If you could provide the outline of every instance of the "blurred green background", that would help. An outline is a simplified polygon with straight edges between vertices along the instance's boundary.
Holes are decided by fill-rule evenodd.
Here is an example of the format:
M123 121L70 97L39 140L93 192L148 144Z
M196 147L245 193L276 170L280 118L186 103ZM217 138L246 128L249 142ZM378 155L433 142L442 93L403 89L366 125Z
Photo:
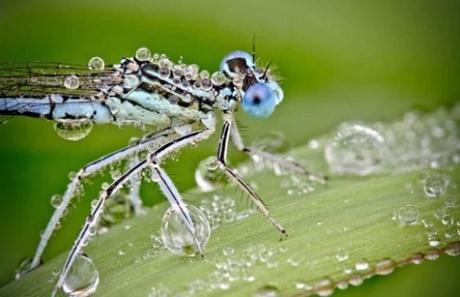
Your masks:
M91 56L102 56L107 63L117 63L122 56L132 56L138 47L147 46L154 52L167 53L173 60L183 56L186 63L197 63L203 68L215 71L225 53L235 49L251 50L252 34L256 34L258 55L264 62L271 61L278 67L285 93L285 100L270 119L263 121L250 119L243 114L237 115L245 127L244 135L247 140L272 130L284 131L294 145L304 144L311 138L329 131L342 121L356 119L374 121L396 119L410 109L431 110L440 105L451 105L459 99L460 91L460 1L360 1L247 1L242 0L224 1L165 1L143 0L139 1L101 0L60 1L56 0L28 1L0 1L0 62L36 60L86 64ZM54 133L51 123L34 119L13 118L0 128L0 233L0 286L12 280L16 266L21 258L32 255L40 234L52 212L49 200L52 194L64 192L70 171L75 171L86 163L127 143L131 137L141 135L139 130L107 126L96 127L86 139L76 143L64 141ZM368 295L453 296L459 291L460 259L443 257L440 261L401 269L389 277L372 279L360 287L341 292L340 296ZM89 202L97 192L99 177L67 218L45 254L46 261L70 246L89 208ZM180 156L180 162L169 162L166 167L182 191L194 187L193 172L198 162L215 151L216 141L214 137L193 150L186 150ZM142 189L146 203L150 205L163 199L151 184ZM233 162L241 161L244 156L236 155Z

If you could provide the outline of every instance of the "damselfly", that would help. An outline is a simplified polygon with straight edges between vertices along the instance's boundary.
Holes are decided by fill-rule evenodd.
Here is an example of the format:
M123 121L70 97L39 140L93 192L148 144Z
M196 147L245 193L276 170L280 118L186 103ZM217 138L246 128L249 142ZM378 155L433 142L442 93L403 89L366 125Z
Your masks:
M130 160L131 166L100 193L64 264L53 294L62 286L71 266L96 228L107 201L134 177L144 170L151 170L152 180L156 182L196 242L199 253L203 252L195 233L195 226L188 209L176 187L161 166L161 162L170 154L186 146L197 143L209 137L215 130L216 123L215 114L222 113L223 123L215 161L217 166L231 182L247 194L261 214L281 233L282 237L287 237L287 231L271 216L267 207L257 193L227 164L227 152L230 141L239 150L295 172L307 175L312 180L324 182L325 177L311 173L295 162L283 159L254 147L245 146L234 119L234 114L240 107L252 117L265 118L271 115L284 96L282 90L268 66L263 69L256 64L255 53L236 51L225 56L220 65L220 70L211 74L193 64L174 63L165 55L153 54L146 48L140 48L134 57L122 59L119 64L104 67L103 59L95 57L90 60L88 67L50 63L3 64L0 68L0 115L18 115L42 118L54 121L64 136L71 140L77 140L86 135L91 125L105 123L151 126L157 129L138 141L86 165L73 176L42 236L29 269L33 269L39 265L41 256L50 238L84 179L121 160ZM140 152L143 158L138 160Z

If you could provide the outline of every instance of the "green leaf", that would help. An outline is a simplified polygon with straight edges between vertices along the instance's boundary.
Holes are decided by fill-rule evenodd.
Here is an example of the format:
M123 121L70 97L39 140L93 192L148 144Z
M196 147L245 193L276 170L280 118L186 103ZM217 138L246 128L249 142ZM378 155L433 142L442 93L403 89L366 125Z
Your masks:
M250 296L258 292L274 290L283 296L315 293L328 296L337 287L344 288L350 285L359 285L363 280L376 274L385 275L390 273L397 267L426 260L434 260L441 254L458 255L460 251L460 206L445 207L452 197L448 195L430 199L425 196L422 181L427 172L421 171L397 175L389 174L365 177L332 176L326 185L313 184L314 192L302 193L304 182L297 188L292 186L285 188L292 176L277 176L266 170L257 172L247 177L270 207L272 214L289 231L289 239L279 242L280 235L261 215L253 214L249 218L223 224L214 230L207 246L205 258L185 258L174 255L164 248L153 248L154 237L158 235L161 219L167 207L166 203L155 206L144 215L128 220L93 240L84 251L92 258L100 273L100 281L96 296L149 296L153 288L166 290L170 293L184 293L201 282L203 287L198 295ZM61 255L20 279L0 289L0 296L48 296L56 280L52 272L61 267L65 255ZM184 194L185 199L198 206L202 200L212 201L213 196L234 198L237 212L247 208L247 203L231 186L211 193L202 193L196 190ZM317 170L326 170L321 153L306 147L301 147L291 152L291 156ZM418 218L415 224L401 224L397 213L408 204L418 211ZM451 187L460 181L460 166L443 169L443 174L449 174ZM224 281L221 277L225 271L224 263L233 263L234 281ZM430 242L428 236L429 230L437 232Z

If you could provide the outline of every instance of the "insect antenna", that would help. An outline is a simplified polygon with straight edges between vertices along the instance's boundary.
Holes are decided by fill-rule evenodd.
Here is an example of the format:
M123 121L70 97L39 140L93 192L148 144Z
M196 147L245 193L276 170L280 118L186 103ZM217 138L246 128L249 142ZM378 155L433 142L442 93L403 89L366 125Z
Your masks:
M256 60L256 48L255 35L255 31L253 34L252 49L252 57L254 64Z
M271 61L269 61L263 73L262 78L263 79L265 80L267 77L268 71L271 65Z

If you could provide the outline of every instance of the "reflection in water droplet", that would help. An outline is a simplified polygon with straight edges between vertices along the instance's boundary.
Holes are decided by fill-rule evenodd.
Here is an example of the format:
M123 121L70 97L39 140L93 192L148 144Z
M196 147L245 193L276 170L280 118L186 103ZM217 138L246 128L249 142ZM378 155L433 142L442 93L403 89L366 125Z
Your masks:
M266 285L255 292L252 296L255 297L276 297L280 296L280 293L277 287L269 285Z
M73 263L67 276L64 281L63 288L62 288L65 293L70 296L81 297L88 296L95 293L99 282L99 275L98 271L90 258L82 255L78 255Z
M104 61L102 58L98 57L93 57L89 60L88 64L88 68L91 70L99 70L99 71L104 69L105 65Z
M68 89L73 90L78 88L80 84L79 78L77 76L73 75L70 75L66 77L64 81L64 87Z
M448 187L450 180L448 176L444 174L436 172L431 172L430 175L423 180L423 187L426 197L430 199L436 198L443 195L446 191Z
M93 125L92 121L86 120L73 120L69 121L59 121L54 123L54 129L57 134L62 138L71 141L76 141L80 140L84 138L91 132Z
M163 216L161 228L161 237L164 244L171 252L181 255L194 256L200 253L194 237L180 218L179 214L170 207ZM191 205L187 206L194 225L195 231L195 235L201 247L203 250L210 236L211 230L209 223L204 213L199 209Z
M405 206L400 208L399 211L398 216L401 224L404 225L413 225L418 223L419 217L419 213L416 207L415 207L411 205L407 205Z
M374 172L380 168L385 157L387 148L384 137L377 131L369 127L358 124L343 124L334 140L329 142L326 146L324 152L326 160L333 171L340 174L346 174L367 175Z

